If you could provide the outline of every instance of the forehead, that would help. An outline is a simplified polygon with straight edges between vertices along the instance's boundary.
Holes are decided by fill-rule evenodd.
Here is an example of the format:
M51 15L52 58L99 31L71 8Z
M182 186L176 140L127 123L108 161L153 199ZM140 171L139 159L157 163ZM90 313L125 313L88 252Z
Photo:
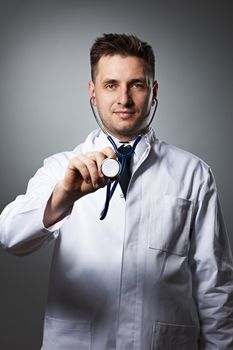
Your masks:
M97 64L95 75L95 79L106 79L106 78L119 80L123 78L127 80L127 79L131 79L137 77L144 77L148 76L148 71L146 68L146 64L143 58L132 56L127 56L115 55L109 56L111 55L106 55L101 57Z

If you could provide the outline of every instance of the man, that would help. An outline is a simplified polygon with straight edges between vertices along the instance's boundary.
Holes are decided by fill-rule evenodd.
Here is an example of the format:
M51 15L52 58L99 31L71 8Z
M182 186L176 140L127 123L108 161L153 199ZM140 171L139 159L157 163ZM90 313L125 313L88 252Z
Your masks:
M26 254L56 238L56 242L51 272L49 294L44 325L43 350L114 350L154 350L158 349L167 350L228 350L233 349L233 263L217 196L216 188L212 173L208 165L193 155L158 140L150 126L151 114L156 105L158 84L154 79L154 55L150 46L132 35L106 34L96 40L91 50L92 80L89 84L89 92L93 107L97 109L103 128L118 147L121 143L132 144L141 134L141 139L136 147L131 160L131 177L127 192L123 195L121 187L117 186L110 203L108 212L104 220L99 220L99 214L105 201L107 178L102 174L101 164L107 157L116 158L113 146L103 131L95 130L87 137L86 141L71 152L61 153L47 159L42 167L30 181L25 195L20 196L3 211L0 226L2 245L14 254Z

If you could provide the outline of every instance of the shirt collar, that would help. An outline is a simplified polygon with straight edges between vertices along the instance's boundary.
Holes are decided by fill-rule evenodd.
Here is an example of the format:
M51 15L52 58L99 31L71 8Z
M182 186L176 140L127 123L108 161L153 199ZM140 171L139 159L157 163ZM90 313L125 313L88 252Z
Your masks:
M135 155L139 158L143 155L147 148L151 146L156 140L156 136L154 130L150 127L147 133L143 134L142 138L136 147L135 151ZM97 135L97 143L100 148L110 147L113 148L105 133L101 130L100 129ZM120 147L123 143L121 142L116 138L111 135L112 138L116 144L117 147ZM135 140L133 140L128 143L131 145L133 144Z

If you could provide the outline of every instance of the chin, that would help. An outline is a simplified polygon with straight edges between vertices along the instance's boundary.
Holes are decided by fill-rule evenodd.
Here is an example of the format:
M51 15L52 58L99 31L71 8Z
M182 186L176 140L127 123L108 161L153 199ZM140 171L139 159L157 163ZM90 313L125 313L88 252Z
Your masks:
M116 131L112 132L113 136L117 137L119 140L124 141L128 141L132 140L137 137L140 133L138 130L138 132L134 130L120 129L122 130L114 130Z

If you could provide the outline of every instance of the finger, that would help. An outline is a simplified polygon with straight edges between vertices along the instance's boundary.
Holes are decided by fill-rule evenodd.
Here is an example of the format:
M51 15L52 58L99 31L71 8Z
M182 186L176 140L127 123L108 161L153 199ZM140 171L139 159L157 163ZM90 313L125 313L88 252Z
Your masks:
M91 153L87 153L87 156L91 158L92 160L96 162L99 174L100 178L101 177L105 176L103 175L101 169L101 165L104 160L107 156L102 152L89 152Z
M100 151L104 154L105 154L106 157L115 158L117 158L115 151L110 147L107 147L102 150Z
M101 158L99 158L98 166L99 172L100 173L103 178L104 176L102 172L102 165L103 161L107 158L112 158L116 159L117 157L115 152L112 148L108 147L107 147L100 152L101 156Z
M74 173L74 179L76 176L77 172L79 173L81 177L86 183L90 184L91 182L91 178L89 170L85 162L82 162L84 161L80 159L80 156L78 156L73 158L72 158L69 165L69 170L73 171Z
M99 174L99 175L101 178L104 177L101 167L102 167L102 162L107 158L114 158L116 159L117 157L114 151L111 147L107 147L100 151L90 152L86 153L87 158L88 157L95 162L96 162Z
M88 170L92 185L94 188L98 188L100 185L100 177L98 169L97 158L93 159L89 156L80 154L82 155L79 155L79 158L82 163L84 163Z
M96 154L96 160L98 168L99 175L102 179L104 176L104 174L102 172L102 165L103 161L107 158L105 154L101 152L98 152L97 156Z

